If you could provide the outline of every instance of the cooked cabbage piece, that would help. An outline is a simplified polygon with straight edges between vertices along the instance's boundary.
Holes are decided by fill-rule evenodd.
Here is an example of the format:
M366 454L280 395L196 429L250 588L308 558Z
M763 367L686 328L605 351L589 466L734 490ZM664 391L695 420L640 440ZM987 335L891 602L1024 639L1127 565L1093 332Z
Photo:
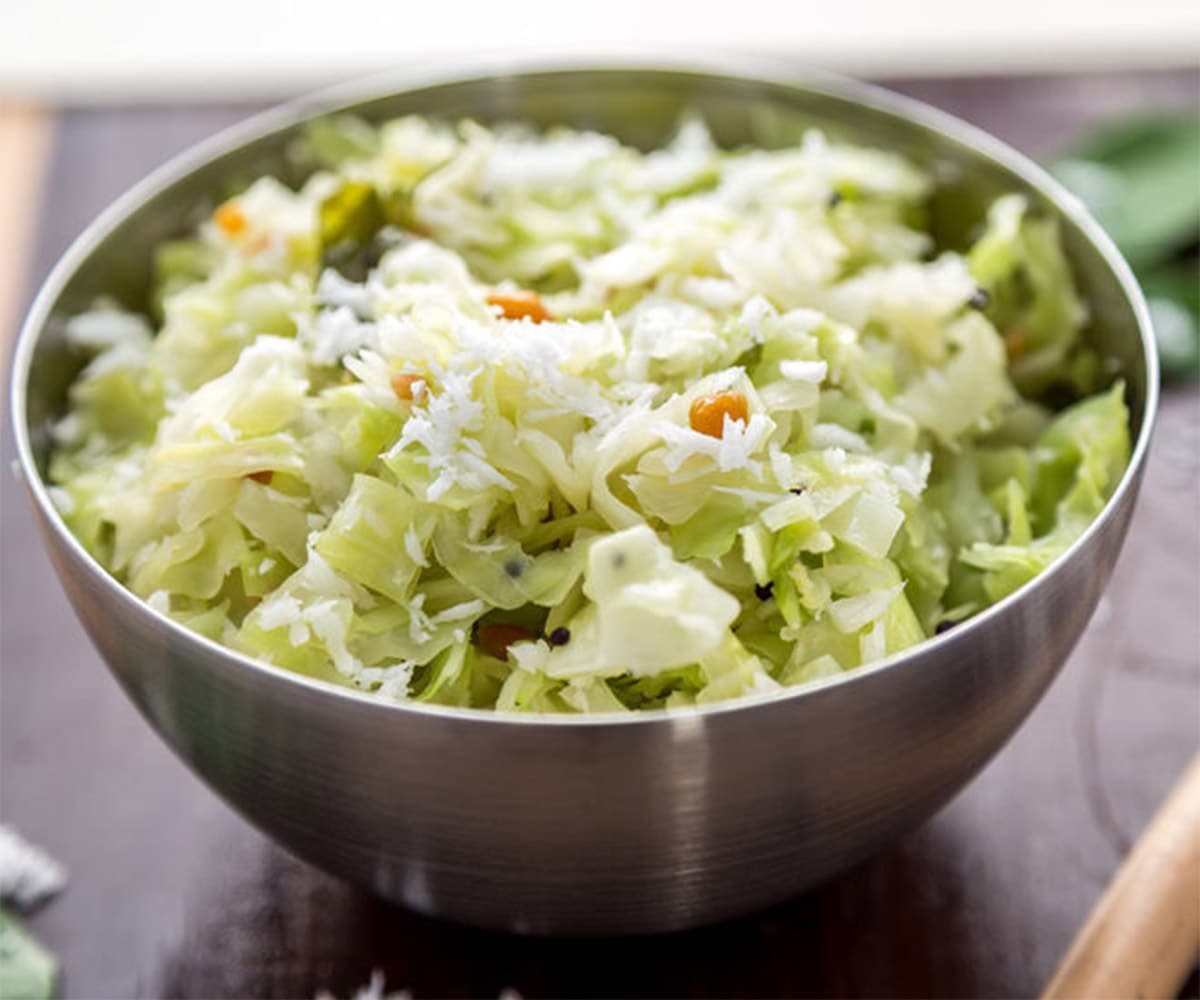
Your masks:
M1011 594L1062 554L1106 504L1129 458L1129 420L1122 392L1081 336L1087 317L1054 223L1014 193L996 200L965 254L937 246L930 232L931 173L891 152L836 143L813 130L795 148L720 150L698 118L685 120L671 144L646 154L599 133L440 123L410 116L376 126L345 117L318 122L297 156L314 170L298 191L266 176L218 207L199 229L158 249L153 296L143 316L103 303L69 321L67 335L90 358L73 385L51 470L60 512L99 562L154 608L233 648L281 667L392 699L521 712L610 712L695 705L820 681L907 648Z

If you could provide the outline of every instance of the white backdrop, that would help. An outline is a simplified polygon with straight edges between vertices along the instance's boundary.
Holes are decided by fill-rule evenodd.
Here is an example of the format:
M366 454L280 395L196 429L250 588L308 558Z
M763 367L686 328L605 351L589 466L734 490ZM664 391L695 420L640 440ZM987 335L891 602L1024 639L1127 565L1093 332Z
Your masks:
M716 47L783 52L804 63L861 75L915 75L1168 67L1200 63L1200 0L824 0L692 0L688 3L653 0L323 0L0 0L0 97L29 97L72 101L274 95L391 67L406 60L452 52L538 50L570 52L582 49L667 45L682 51Z

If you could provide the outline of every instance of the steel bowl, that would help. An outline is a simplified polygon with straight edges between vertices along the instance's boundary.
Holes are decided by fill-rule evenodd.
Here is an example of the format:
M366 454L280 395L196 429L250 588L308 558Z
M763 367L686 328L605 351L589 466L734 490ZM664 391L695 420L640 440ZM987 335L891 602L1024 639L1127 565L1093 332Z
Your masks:
M595 934L668 931L726 918L782 900L854 863L933 814L997 752L1042 696L1088 621L1117 557L1134 505L1156 407L1157 365L1145 305L1126 264L1080 204L1031 162L983 132L917 103L848 81L802 75L781 61L708 58L683 60L523 61L420 70L319 96L259 116L174 159L121 198L81 235L48 277L23 327L12 368L12 408L20 465L47 549L69 598L117 680L153 727L196 774L240 814L303 859L420 911L476 925L534 933ZM406 113L565 123L608 131L641 146L663 141L685 108L700 111L722 143L780 145L814 124L835 135L895 149L932 168L941 181L931 212L943 242L960 245L996 193L1017 189L1061 223L1065 245L1092 316L1088 335L1127 383L1136 442L1129 466L1107 507L1075 545L1035 581L956 629L876 665L776 696L679 711L595 717L517 717L434 706L393 704L258 663L187 631L128 593L88 555L63 524L44 485L51 426L81 361L65 345L64 320L102 293L135 307L145 301L151 247L174 234L233 180L284 168L286 147L306 118L342 108L375 120Z

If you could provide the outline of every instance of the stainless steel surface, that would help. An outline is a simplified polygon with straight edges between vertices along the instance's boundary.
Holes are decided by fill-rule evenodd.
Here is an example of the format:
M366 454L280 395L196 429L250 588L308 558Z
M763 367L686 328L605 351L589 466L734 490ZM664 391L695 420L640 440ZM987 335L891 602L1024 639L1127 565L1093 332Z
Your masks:
M710 59L667 68L489 67L387 81L266 114L184 155L135 188L87 230L48 279L26 322L13 365L12 404L20 463L49 551L68 595L117 679L163 738L231 805L300 856L420 910L476 924L535 932L590 933L667 930L715 920L777 901L851 863L930 815L995 753L1038 700L1088 620L1120 549L1137 491L1156 404L1156 368L1144 305L1117 252L1073 200L1019 155L964 124L899 98L840 81L801 79L777 66ZM684 106L699 108L725 142L781 142L808 124L901 150L937 168L948 183L934 208L954 241L954 222L1000 189L1021 189L1062 219L1069 252L1095 316L1092 337L1118 360L1129 387L1138 440L1130 468L1106 510L1070 552L1032 584L962 627L891 660L805 691L680 713L594 719L511 718L453 709L392 705L255 663L187 632L142 604L102 571L62 526L41 483L50 420L77 365L62 343L61 320L102 290L137 303L152 241L177 231L230 177L276 167L296 122L316 109L353 104L372 118L407 112L573 122L649 144L663 138Z

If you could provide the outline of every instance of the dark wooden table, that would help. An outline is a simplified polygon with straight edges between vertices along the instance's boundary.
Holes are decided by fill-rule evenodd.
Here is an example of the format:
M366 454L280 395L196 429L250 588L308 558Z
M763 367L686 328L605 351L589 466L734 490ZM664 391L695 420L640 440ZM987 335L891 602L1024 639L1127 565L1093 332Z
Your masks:
M75 621L34 535L32 517L12 475L1 476L0 816L65 861L72 874L69 890L32 919L32 928L63 960L63 995L74 997L310 997L325 988L345 997L380 967L390 988L410 987L419 996L494 996L508 986L527 997L549 995L826 996L1029 996L1038 992L1130 844L1200 743L1200 394L1168 391L1140 507L1108 594L1075 654L1037 711L981 777L925 827L844 877L776 909L725 925L667 937L608 941L524 939L444 925L389 906L287 856L208 793L148 730L107 674ZM53 115L54 136L30 275L39 280L75 233L110 199L166 156L248 112L249 107L150 107L65 110ZM1093 119L1153 105L1198 103L1200 73L1186 71L1112 77L905 82L898 87L973 121L1035 155L1045 153ZM13 458L8 428L3 433L3 467Z

